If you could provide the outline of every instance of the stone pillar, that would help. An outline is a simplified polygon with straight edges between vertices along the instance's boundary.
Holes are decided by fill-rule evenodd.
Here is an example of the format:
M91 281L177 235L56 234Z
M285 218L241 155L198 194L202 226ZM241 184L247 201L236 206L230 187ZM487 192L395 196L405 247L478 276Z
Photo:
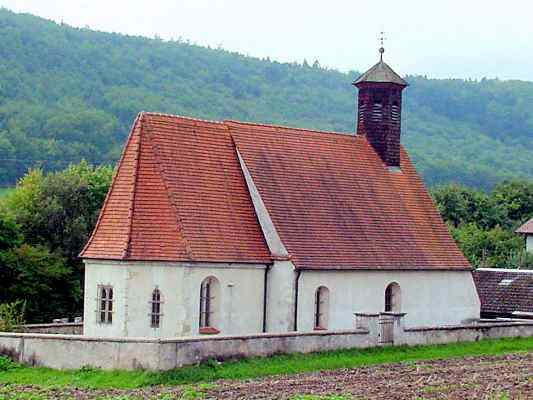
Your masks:
M378 322L379 318L379 314L375 313L354 313L355 319L355 329L363 329L368 331L368 346L377 346L379 342L379 326Z

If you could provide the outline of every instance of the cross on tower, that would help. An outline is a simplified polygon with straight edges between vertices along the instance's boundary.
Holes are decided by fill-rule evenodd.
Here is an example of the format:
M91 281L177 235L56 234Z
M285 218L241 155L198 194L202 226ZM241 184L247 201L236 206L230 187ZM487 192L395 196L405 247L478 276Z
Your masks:
M384 50L385 52L384 46L384 42L386 39L382 30L378 39L380 41L380 45L381 45L379 49L380 55L380 61L382 61Z

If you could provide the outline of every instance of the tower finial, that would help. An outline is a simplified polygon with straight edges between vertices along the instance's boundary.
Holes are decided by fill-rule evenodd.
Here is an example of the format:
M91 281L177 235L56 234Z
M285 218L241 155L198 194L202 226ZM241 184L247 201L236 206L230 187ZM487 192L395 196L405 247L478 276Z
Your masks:
M380 57L380 61L383 61L383 54L385 50L384 47L384 41L387 39L384 37L384 33L382 30L380 33L380 37L378 38L380 42L380 46L381 45L379 49Z

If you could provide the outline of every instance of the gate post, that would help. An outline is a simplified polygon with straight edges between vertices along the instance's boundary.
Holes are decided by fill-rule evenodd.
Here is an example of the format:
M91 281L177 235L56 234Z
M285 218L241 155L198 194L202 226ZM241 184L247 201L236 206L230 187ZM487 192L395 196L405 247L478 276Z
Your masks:
M404 328L404 323L403 318L407 313L389 312L379 312L380 337L379 344L382 345L393 345L402 343Z
M379 313L354 313L355 317L355 325L356 329L363 329L368 331L369 346L377 346L379 342L379 329L378 325Z

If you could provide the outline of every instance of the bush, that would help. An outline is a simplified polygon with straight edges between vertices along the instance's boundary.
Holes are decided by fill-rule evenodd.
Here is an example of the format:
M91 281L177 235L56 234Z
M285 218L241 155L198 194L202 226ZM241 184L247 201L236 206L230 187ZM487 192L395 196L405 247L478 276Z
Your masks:
M15 302L11 303L0 304L0 332L12 332L25 323L25 317L24 319L26 305L25 301L20 300Z
M524 250L512 252L506 260L505 267L513 269L533 269L533 253Z
M0 356L0 372L3 372L11 370L20 368L22 366L9 358L5 356Z

